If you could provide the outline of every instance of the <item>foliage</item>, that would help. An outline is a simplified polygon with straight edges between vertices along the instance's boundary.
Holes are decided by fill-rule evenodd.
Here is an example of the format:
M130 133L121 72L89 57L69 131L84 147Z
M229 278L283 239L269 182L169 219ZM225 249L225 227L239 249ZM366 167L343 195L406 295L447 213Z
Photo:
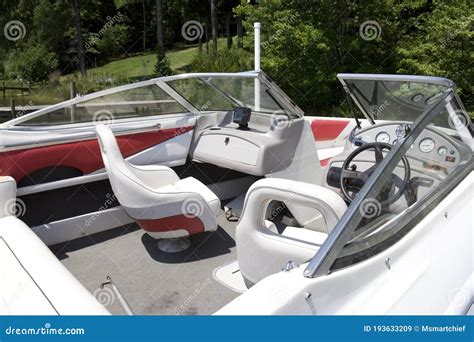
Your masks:
M246 50L234 48L229 49L221 48L216 53L212 52L200 52L196 57L191 64L192 70L196 72L238 72L252 70L253 68L253 55Z
M16 49L13 50L9 53L8 58L5 64L5 73L10 78L20 78L27 81L33 81L35 82L47 80L50 73L54 71L58 66L58 59L56 54L47 50L43 45L38 44L38 45L29 46L22 50Z
M134 56L113 61L99 67L90 69L88 71L88 77L99 78L110 78L126 80L128 78L138 79L139 78L149 78L153 76L155 66L157 59L156 53L148 53ZM171 69L175 71L179 71L191 63L191 62L198 52L197 47L190 47L179 50L171 51L165 53L169 60Z
M472 87L467 85L472 82L473 64L472 13L467 2L457 2L449 5L441 2L411 1L390 2L379 0L371 2L347 2L342 0L305 2L296 0L266 0L259 6L242 5L235 8L236 13L246 17L245 24L248 35L245 46L252 46L252 23L259 20L262 24L262 67L308 114L339 115L333 108L339 108L345 97L336 76L340 72L375 73L410 73L450 77L461 86L462 101L472 104ZM360 30L369 21L375 22L380 29L373 39L364 39ZM445 49L441 47L440 40L445 41ZM448 38L455 31L455 38Z
M158 48L156 56L157 56L157 61L155 65L155 75L158 77L164 76L168 76L173 74L173 72L170 66L170 62L163 49Z
M125 51L123 47L129 43L130 39L130 33L129 35L130 27L126 24L116 24L105 30L103 34L98 39L95 47L98 55L101 61L108 61L112 59L121 57L124 52Z
M253 23L259 20L262 24L262 67L308 114L325 115L347 115L345 96L335 74L341 72L425 74L446 77L455 81L464 104L474 113L473 81L474 77L474 39L472 1L466 0L451 2L436 0L363 1L327 0L308 1L294 0L259 0L257 7L240 0L217 0L218 30L221 37L225 36L227 15L233 10L232 35L236 34L236 16L244 17L245 35L244 47L250 50L220 48L216 54L203 51L198 54L197 41L187 41L182 34L183 24L194 19L202 25L202 49L206 50L206 37L210 32L210 1L186 0L175 1L163 0L163 13L166 59L163 52L156 53L156 2L147 0L80 1L80 11L88 72L94 80L99 73L104 82L124 82L136 78L151 77L156 62L156 76L191 68L195 71L239 71L252 69ZM76 36L70 0L20 0L16 1L0 1L0 22L4 24L17 19L27 28L24 38L17 40L0 39L0 77L45 80L50 73L69 75L78 71ZM375 39L363 39L360 33L361 26L368 21L376 22L381 30Z
M37 6L32 9L32 29L29 30L29 42L36 44L43 44L48 50L60 52L63 47L65 30L67 31L69 24L66 20L59 20L57 19L66 16L71 17L72 15L68 2L64 1L59 1L39 0Z
M397 73L433 75L444 77L454 80L465 105L474 111L474 87L473 83L474 77L474 13L472 9L472 4L459 2L455 5L449 5L445 3L438 3L429 11L424 11L418 14L412 14L413 27L407 27L396 49L397 59Z

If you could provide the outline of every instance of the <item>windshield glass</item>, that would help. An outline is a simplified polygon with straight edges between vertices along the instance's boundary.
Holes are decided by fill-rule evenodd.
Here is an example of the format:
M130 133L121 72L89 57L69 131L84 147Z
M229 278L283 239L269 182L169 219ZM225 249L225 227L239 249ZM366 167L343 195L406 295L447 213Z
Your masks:
M355 131L351 140L351 152L343 162L334 162L330 164L330 170L340 172L340 182L341 192L348 202L352 202L346 214L351 217L347 223L334 227L335 231L341 230L340 239L332 245L334 260L323 264L334 270L369 258L400 240L414 226L409 224L415 219L405 217L420 210L416 217L420 219L430 210L425 210L429 204L434 205L443 198L443 191L449 191L449 187L455 177L471 170L474 145L471 121L458 98L451 89L443 94L438 95L433 91L428 94L437 96L438 101L427 108L425 112L420 111L424 105L417 106L409 101L401 101L411 96L383 97L384 101L390 99L390 110L383 110L385 121ZM418 84L415 91L420 94L420 89L435 89ZM401 86L395 93L400 94L410 87ZM316 273L323 274L324 270L317 269ZM315 258L314 264L318 264L318 258ZM389 93L394 94L393 86ZM422 97L429 96L426 91Z
M241 77L236 76L232 77L200 77L179 79L166 82L171 87L195 107L201 111L226 111L233 110L237 107L247 107L256 112L272 114L277 112L292 115L290 111L284 108L282 104L277 101L269 88L257 78ZM256 86L260 90L256 92Z
M413 121L431 105L437 102L442 95L452 86L448 80L436 78L409 76L403 77L398 80L390 79L371 79L371 76L364 75L359 78L353 75L347 76L339 75L341 80L362 112L367 116L374 120L394 120ZM446 121L442 125L449 127Z
M48 126L90 122L108 122L118 119L152 116L170 114L184 113L188 111L169 95L156 85L150 85L148 86L138 87L112 93L87 100L79 101L78 103L60 108L29 119L19 124L22 126Z
M358 139L354 140L353 152L342 165L343 189L352 201L356 200L362 187L368 182L370 176L375 173L378 167L390 153L395 153L398 146L400 150L393 167L387 166L384 173L379 176L378 186L358 204L358 221L351 237L340 256L339 263L357 250L359 258L374 254L376 249L372 248L379 244L381 240L391 238L397 241L406 233L401 231L402 225L395 223L408 209L416 206L432 197L443 188L451 176L470 163L474 146L470 128L469 116L463 110L458 100L455 98L440 109L436 115L430 119L426 126L414 133L413 122L395 121L378 124L362 130L355 137L363 137L361 144Z

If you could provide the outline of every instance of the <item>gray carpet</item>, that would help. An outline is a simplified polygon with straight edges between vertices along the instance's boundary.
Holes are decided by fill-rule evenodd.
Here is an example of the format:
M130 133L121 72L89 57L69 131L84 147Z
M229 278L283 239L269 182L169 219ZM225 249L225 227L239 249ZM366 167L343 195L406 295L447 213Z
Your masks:
M147 235L134 224L53 246L51 250L82 284L92 293L114 314L126 314L110 287L100 290L100 284L106 281L106 277L110 276L136 315L204 315L211 314L239 295L215 281L212 275L215 268L236 259L236 254L234 236L236 223L227 221L224 216L220 214L218 231L202 234L191 237L191 246L188 250L178 253L165 253L158 250L155 240Z

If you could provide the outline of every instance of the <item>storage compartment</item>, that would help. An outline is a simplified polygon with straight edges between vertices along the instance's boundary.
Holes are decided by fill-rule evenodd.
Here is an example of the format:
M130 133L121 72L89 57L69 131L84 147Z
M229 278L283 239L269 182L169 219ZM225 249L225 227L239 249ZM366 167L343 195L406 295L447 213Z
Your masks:
M260 126L252 124L244 130L233 123L222 126L209 127L199 133L191 150L193 160L207 163L253 175L262 176L287 168L291 163L304 126L304 119L295 119L289 125L281 127L274 125L263 131Z
M235 162L256 166L259 152L258 146L238 137L220 134L212 135L205 135L201 137L198 147L195 152L195 154L200 155L211 154L215 157L234 161Z

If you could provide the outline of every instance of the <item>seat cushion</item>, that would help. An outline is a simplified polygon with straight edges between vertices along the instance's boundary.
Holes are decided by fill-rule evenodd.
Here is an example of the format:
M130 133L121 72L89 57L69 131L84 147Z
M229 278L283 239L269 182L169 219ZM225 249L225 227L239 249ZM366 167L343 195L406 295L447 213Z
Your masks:
M12 314L17 315L109 315L108 310L98 302L94 296L74 277L32 230L16 217L7 216L0 219L0 315Z
M187 177L176 182L174 185L179 191L188 192L195 192L201 195L206 201L209 205L212 211L216 216L219 214L220 206L220 200L208 187L198 180L192 177Z

